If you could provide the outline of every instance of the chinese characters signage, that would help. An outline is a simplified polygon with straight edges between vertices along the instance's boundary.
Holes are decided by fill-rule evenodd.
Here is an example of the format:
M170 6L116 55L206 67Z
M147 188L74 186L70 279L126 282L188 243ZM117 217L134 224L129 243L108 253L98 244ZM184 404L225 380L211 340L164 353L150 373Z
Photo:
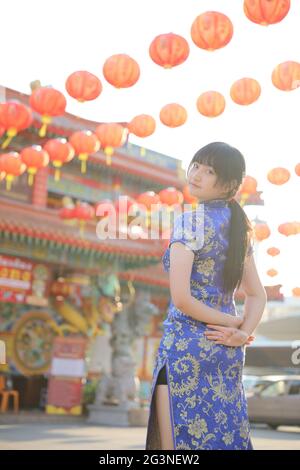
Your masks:
M7 302L45 306L48 302L49 274L49 270L47 266L42 264L36 264L24 259L0 255L0 302Z

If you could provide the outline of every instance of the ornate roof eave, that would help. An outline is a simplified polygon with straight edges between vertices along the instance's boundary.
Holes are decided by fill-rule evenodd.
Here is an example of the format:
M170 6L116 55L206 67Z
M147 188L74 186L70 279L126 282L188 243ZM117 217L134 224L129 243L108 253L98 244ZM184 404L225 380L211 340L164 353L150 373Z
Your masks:
M99 240L96 236L96 226L92 223L87 223L85 228L84 237L80 238L79 228L65 225L63 221L59 219L57 211L32 207L27 204L17 202L4 198L0 198L1 213L0 218L0 231L1 241L0 250L10 251L20 255L23 250L23 257L26 252L23 248L30 244L35 254L42 253L45 261L62 262L71 265L75 258L78 259L77 266L83 262L85 267L93 268L99 266L99 260L110 262L117 260L121 270L125 270L152 265L160 262L162 254L162 246L159 240L135 239L115 239Z

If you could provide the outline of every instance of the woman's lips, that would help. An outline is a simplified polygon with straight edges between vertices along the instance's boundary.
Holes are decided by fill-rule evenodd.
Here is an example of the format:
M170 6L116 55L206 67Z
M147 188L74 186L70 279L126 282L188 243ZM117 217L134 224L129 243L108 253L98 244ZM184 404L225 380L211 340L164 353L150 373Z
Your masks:
M201 187L196 185L193 183L189 183L190 185L198 189L201 189Z

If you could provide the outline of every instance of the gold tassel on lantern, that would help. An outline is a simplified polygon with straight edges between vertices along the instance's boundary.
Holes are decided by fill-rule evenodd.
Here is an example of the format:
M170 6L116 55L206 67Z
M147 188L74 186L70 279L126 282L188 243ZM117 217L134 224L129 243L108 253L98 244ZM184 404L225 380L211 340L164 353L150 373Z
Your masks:
M43 117L42 115L42 125L39 131L39 136L41 137L45 137L46 135L47 130L47 126L51 123L51 117L49 116L44 115Z
M54 161L53 164L55 168L54 180L57 182L60 180L60 170L62 166L62 162L58 161Z
M87 165L88 154L86 153L80 153L78 156L78 157L81 162L81 173L86 173Z
M107 165L111 165L112 160L111 158L112 154L113 156L114 148L110 146L106 146L108 147L105 147L104 152L106 156L106 163Z

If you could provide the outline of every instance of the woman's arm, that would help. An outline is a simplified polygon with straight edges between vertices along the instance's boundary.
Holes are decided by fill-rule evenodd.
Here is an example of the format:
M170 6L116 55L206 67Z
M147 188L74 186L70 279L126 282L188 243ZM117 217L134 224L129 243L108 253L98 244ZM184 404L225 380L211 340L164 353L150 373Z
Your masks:
M231 315L225 314L217 310L206 305L192 296L190 290L190 279L194 256L193 251L180 242L173 242L170 248L170 288L172 301L176 307L185 314L201 322L226 326L234 327L238 328L241 324L243 320L241 317L235 317Z
M244 313L244 320L242 324L239 328L244 331L249 335L255 330L261 319L267 302L267 294L260 280L257 270L253 254L246 258L244 266L243 274L241 282L241 287L245 294Z
M253 254L246 258L241 282L241 286L245 293L246 297L244 305L244 320L239 328L225 328L222 326L210 324L207 325L209 329L204 333L208 339L213 341L217 344L222 344L228 346L241 346L245 344L251 344L254 338L251 334L258 325L263 313L267 300L266 292L259 278L256 267Z

